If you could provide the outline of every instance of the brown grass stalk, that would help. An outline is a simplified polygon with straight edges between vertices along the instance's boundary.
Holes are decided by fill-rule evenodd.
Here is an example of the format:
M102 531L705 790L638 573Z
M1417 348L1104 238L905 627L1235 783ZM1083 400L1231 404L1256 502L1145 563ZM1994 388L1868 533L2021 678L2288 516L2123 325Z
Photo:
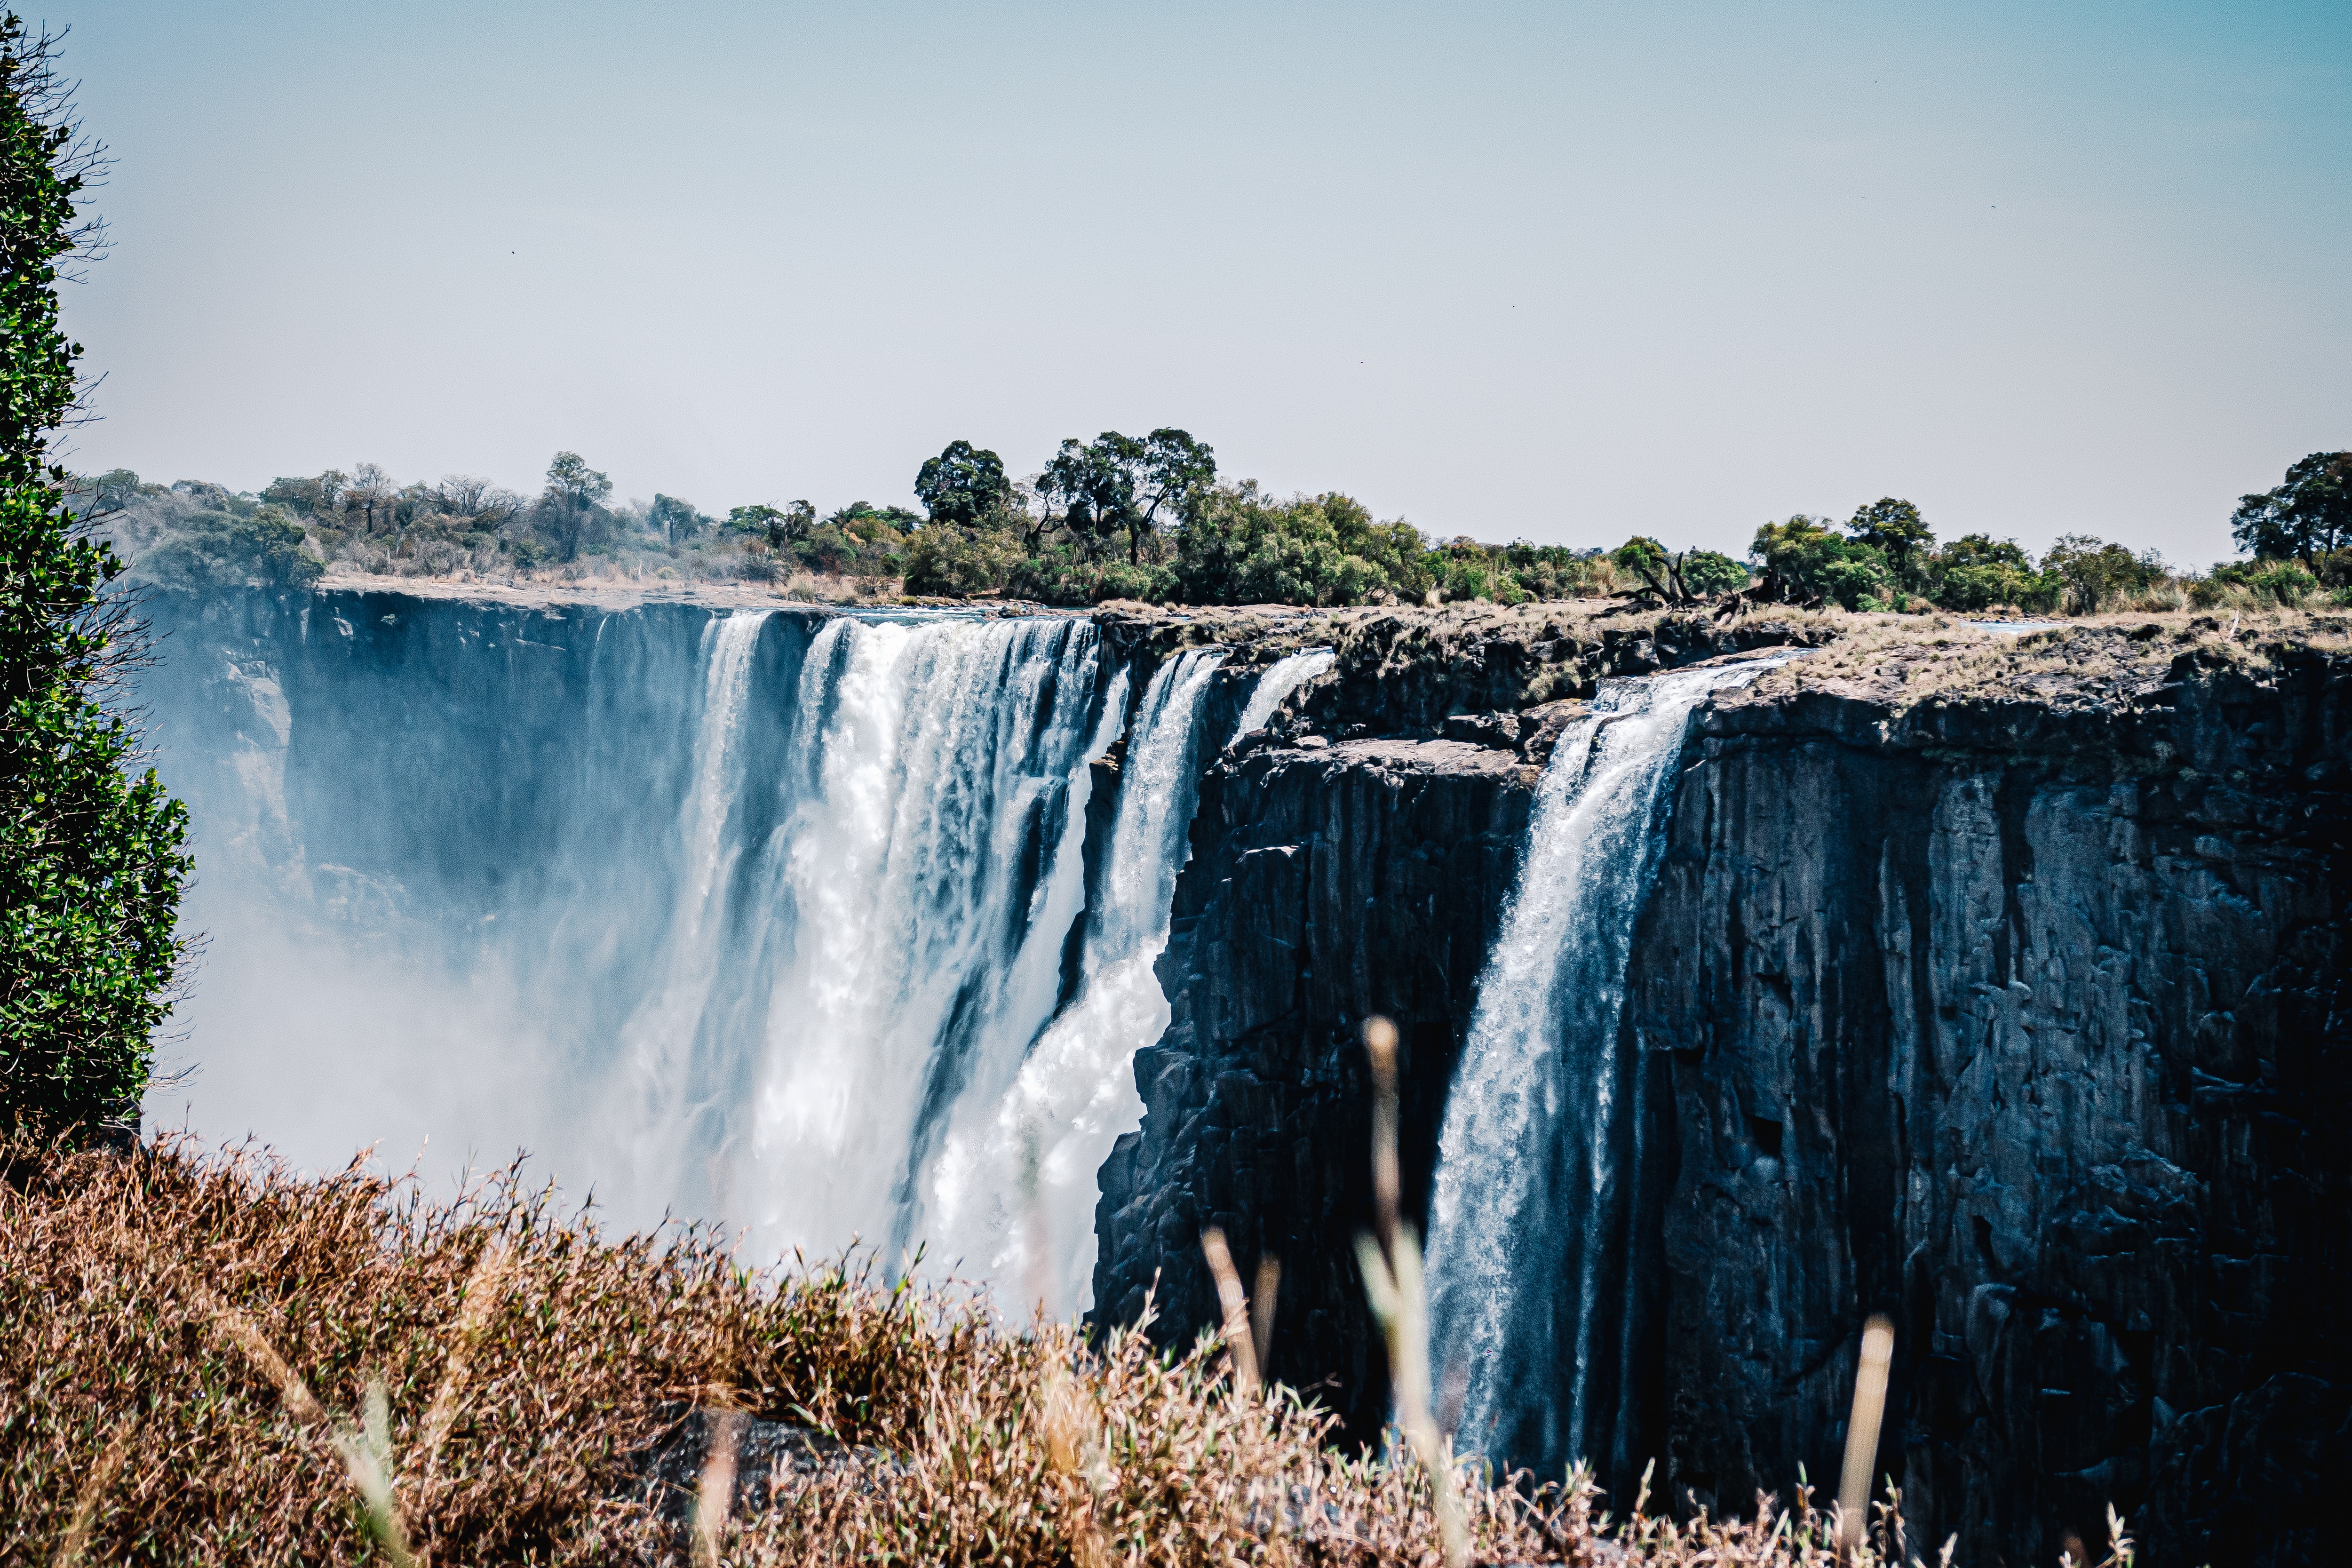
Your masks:
M1258 1394L1260 1384L1250 1319L1250 1306L1221 1227L1210 1226L1202 1233L1202 1246L1218 1292L1222 1312L1221 1334L1231 1359L1233 1390L1239 1400L1254 1400Z
M1868 1509L1871 1474L1874 1465L1892 1358L1894 1330L1891 1319L1875 1313L1866 1322L1864 1331L1838 1500L1841 1552L1851 1561L1862 1545Z
M55 1568L78 1568L87 1554L92 1528L104 1496L121 1470L137 1421L135 1415L120 1421L78 1495L65 1539L53 1560Z

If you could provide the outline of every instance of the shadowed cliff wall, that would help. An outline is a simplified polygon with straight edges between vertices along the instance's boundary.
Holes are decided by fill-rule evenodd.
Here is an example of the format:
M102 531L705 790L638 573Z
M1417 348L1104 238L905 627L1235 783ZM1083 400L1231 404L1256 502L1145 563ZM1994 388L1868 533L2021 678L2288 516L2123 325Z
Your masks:
M1967 1562L2049 1560L2070 1530L2096 1541L2109 1500L2130 1512L2155 1563L2317 1562L2321 1488L2352 1458L2352 1367L2336 1318L2352 1280L2345 1111L2352 1103L2345 931L2347 661L2287 647L2247 660L2190 649L2145 679L2048 700L1993 692L1918 703L1894 684L1809 682L1801 665L1699 715L1664 818L1669 848L1638 929L1624 1041L1656 1174L1622 1261L1633 1279L1638 1431L1675 1502L1747 1510L1756 1492L1835 1474L1861 1318L1885 1309L1900 1325L1895 1399L1879 1467L1903 1483L1916 1538L1958 1532ZM1491 742L1326 742L1305 731L1361 710L1329 699L1209 779L1163 973L1175 1023L1137 1065L1148 1116L1105 1170L1097 1312L1131 1317L1156 1278L1163 1338L1181 1342L1218 1317L1196 1243L1202 1224L1223 1225L1246 1274L1261 1247L1284 1258L1274 1374L1322 1394L1366 1437L1385 1413L1385 1373L1348 1249L1370 1215L1360 1017L1385 1011L1404 1026L1406 1207L1424 1205L1443 1099L1524 828L1534 760L1509 747L1528 715L1454 716L1446 729Z

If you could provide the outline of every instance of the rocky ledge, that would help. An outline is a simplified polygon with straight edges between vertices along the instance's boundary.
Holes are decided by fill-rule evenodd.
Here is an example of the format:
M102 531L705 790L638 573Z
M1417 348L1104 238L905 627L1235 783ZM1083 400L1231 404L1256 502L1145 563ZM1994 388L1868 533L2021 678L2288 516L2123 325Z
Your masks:
M1175 1017L1136 1068L1148 1115L1104 1172L1097 1310L1127 1319L1154 1282L1171 1341L1217 1319L1196 1238L1222 1225L1246 1275L1264 1252L1283 1259L1272 1371L1326 1399L1368 1437L1386 1408L1385 1373L1348 1248L1370 1217L1361 1018L1383 1012L1403 1026L1407 1208L1424 1211L1444 1099L1523 832L1548 733L1597 679L1779 641L1831 644L1698 711L1662 823L1666 852L1639 925L1624 1033L1654 1186L1623 1253L1636 1419L1603 1467L1622 1485L1652 1457L1677 1505L1743 1510L1757 1491L1834 1473L1860 1321L1883 1310L1899 1323L1895 1402L1878 1466L1902 1484L1915 1528L1960 1536L1964 1561L2047 1560L2114 1502L2139 1522L2153 1563L2319 1562L2325 1480L2352 1459L2352 1348L2333 1319L2352 1281L2352 1145L2335 1131L2352 1098L2352 945L2346 940L2347 834L2352 831L2352 658L2342 617L2282 616L2244 627L2177 615L1994 639L1958 625L1760 615L1617 626L1531 608L1454 620L1349 611L1314 628L1339 652L1333 671L1207 775L1162 973ZM1166 646L1232 637L1138 621L1108 633Z

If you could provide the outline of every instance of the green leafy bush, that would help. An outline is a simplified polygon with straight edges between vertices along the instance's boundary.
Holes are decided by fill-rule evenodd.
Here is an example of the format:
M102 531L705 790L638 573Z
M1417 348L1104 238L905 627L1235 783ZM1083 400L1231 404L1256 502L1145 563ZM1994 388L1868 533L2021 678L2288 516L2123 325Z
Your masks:
M2039 574L2023 551L2011 541L1995 541L1984 533L1973 533L1953 541L1935 555L1929 573L1929 592L1942 607L1969 614L1999 605L2013 605L2038 612L2052 606L2059 594L2060 584Z
M78 348L58 330L57 261L77 248L75 198L87 174L47 47L12 16L0 19L0 200L13 221L0 226L0 684L8 704L0 732L0 1123L16 1127L87 1127L132 1117L151 1061L149 1032L168 1013L167 991L182 952L174 929L186 869L184 807L168 797L152 771L131 777L138 737L129 722L100 701L130 653L121 602L105 591L123 567L110 548L74 533L63 470L46 462L47 443L73 405Z
M1254 480L1212 491L1177 535L1173 572L1182 602L1200 604L1282 603L1327 606L1366 603L1385 598L1417 602L1434 584L1420 531L1402 521L1381 523L1362 503L1337 491L1277 500L1265 495Z
M2086 535L2061 535L2041 563L2044 577L2053 576L2063 587L2063 607L2074 615L2097 614L2165 579L2167 575L2160 558L2150 552L2137 556L2122 545L2110 543Z
M1015 565L1023 561L1019 542L1003 531L990 529L968 531L942 524L919 530L905 551L905 588L908 594L960 596L1000 591L1004 588Z
M202 511L185 521L139 559L137 576L163 585L191 588L257 584L282 587L306 588L324 572L324 562L307 549L304 531L280 507L266 504L244 518L222 511Z
M1728 556L1714 552L1695 550L1688 552L1681 563L1681 572L1685 584L1692 593L1707 595L1743 591L1750 585L1751 576L1747 567Z
M1853 610L1866 601L1891 601L1895 577L1881 548L1836 533L1825 520L1797 514L1782 523L1767 523L1758 530L1751 552L1763 565L1767 584L1774 585L1781 596L1796 599L1825 597Z

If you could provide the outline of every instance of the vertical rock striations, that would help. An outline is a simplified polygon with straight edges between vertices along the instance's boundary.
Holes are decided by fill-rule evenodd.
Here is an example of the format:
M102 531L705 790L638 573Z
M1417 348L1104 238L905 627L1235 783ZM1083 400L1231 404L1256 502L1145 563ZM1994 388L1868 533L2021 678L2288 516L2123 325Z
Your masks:
M1630 1033L1667 1087L1651 1110L1678 1142L1677 1178L1655 1240L1669 1307L1662 1366L1673 1494L1738 1509L1805 1464L1831 1474L1861 1320L1886 1310L1899 1325L1895 1414L1880 1454L1918 1521L1961 1537L1964 1560L2049 1560L2070 1529L2093 1541L2110 1500L2135 1517L2157 1563L2320 1561L2321 1480L2352 1460L2352 1347L2338 1317L2352 1274L2345 1116L2352 1102L2345 836L2352 821L2352 660L2290 647L2170 649L2152 625L2134 661L2120 628L2022 650L2007 674L2047 689L1906 700L1900 668L1867 683L1780 677L1706 714L1674 812L1668 857L1636 939Z
M1660 823L1666 848L1636 931L1622 1044L1657 1178L1618 1261L1638 1309L1634 1428L1677 1503L1746 1510L1757 1492L1834 1472L1860 1322L1883 1309L1899 1323L1897 1382L1878 1468L1902 1483L1915 1531L1960 1534L1963 1561L2048 1561L2069 1531L2096 1541L2108 1500L2130 1512L2155 1563L2319 1562L2320 1488L2352 1458L2352 1357L2336 1318L2352 1279L2346 834L2352 822L2352 659L2176 618L1989 646L1830 649L1699 711ZM1222 1225L1246 1271L1261 1247L1285 1259L1274 1374L1322 1394L1364 1437L1384 1415L1386 1381L1347 1251L1369 1205L1359 1020L1374 1010L1397 1016L1407 1042L1407 1206L1424 1215L1443 1100L1526 826L1535 767L1560 710L1439 712L1461 670L1423 671L1391 710L1345 637L1333 678L1208 775L1162 972L1174 1022L1137 1064L1148 1115L1103 1171L1097 1313L1131 1319L1156 1279L1163 1337L1181 1342L1218 1316L1197 1258L1201 1226ZM1528 661L1507 648L1479 650L1486 669Z

